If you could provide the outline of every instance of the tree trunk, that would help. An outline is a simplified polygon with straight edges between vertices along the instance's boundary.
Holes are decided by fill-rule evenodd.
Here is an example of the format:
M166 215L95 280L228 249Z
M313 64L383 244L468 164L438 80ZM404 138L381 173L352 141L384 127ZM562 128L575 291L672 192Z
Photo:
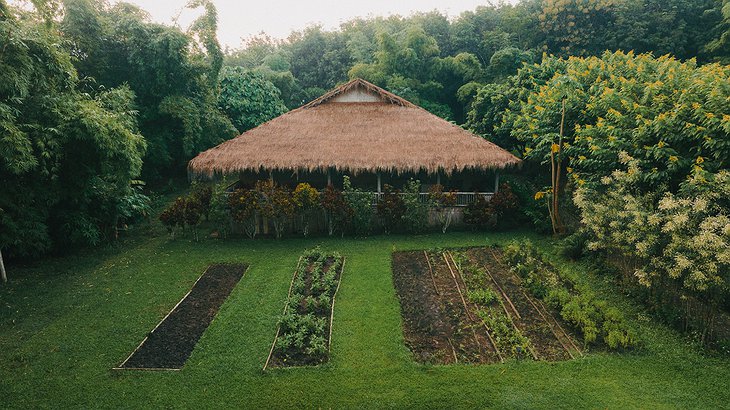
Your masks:
M2 278L2 282L5 283L7 282L7 278L6 271L4 265L2 254L2 250L0 247L0 277Z

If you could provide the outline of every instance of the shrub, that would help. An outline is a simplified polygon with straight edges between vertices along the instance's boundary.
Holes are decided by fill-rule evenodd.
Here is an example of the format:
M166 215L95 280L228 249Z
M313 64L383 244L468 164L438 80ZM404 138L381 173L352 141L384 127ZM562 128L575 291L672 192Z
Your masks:
M232 219L228 201L229 195L226 189L230 186L230 182L224 178L223 180L217 183L212 187L208 218L222 237L227 237L231 224Z
M390 184L385 184L384 186L382 199L377 203L377 212L382 221L386 235L389 234L400 229L401 228L406 209L399 190L395 189Z
M420 198L421 183L417 180L411 179L404 185L402 198L405 208L403 219L404 228L407 232L418 233L425 231L428 225L428 220L429 204L421 201Z
M476 195L475 201L469 204L464 211L464 223L478 229L487 229L493 227L496 223L493 216L492 208L488 200L483 195Z
M254 189L258 197L258 210L261 216L270 219L274 225L275 233L277 239L281 238L286 225L294 213L294 205L291 193L284 187L270 180L262 180L257 181Z
M372 194L352 187L349 176L344 176L343 191L343 195L346 202L352 210L352 221L351 223L353 231L358 235L367 235L372 231L373 208L372 204L373 198Z
M258 207L259 197L255 191L242 189L238 189L229 195L228 200L228 205L230 210L231 218L236 222L242 225L244 231L248 237L253 239L257 233L256 218Z
M174 239L175 233L175 228L177 227L184 228L185 222L185 213L186 201L184 197L179 197L162 212L159 218L170 234Z
M506 183L502 183L499 187L499 189L492 198L489 203L494 220L494 227L502 229L510 228L516 225L519 211L519 206L520 202L518 197L514 194L510 185Z
M202 216L204 216L206 221L209 220L210 212L210 206L212 198L213 190L210 186L193 183L193 187L192 192L189 197L189 199L198 203L198 206Z
M429 190L429 201L431 205L435 210L443 232L445 234L452 221L455 211L454 207L456 204L456 191L444 192L443 186L439 184L434 184Z
M193 232L194 238L197 242L198 238L197 231L195 228L198 224L203 213L202 205L198 198L191 195L184 199L183 216L185 225L189 226Z
M587 243L590 238L589 234L585 230L580 230L562 239L560 250L561 255L572 260L578 260L583 256L586 249Z
M328 235L331 237L336 230L340 230L343 236L346 228L348 227L352 220L354 212L343 196L342 192L330 185L325 188L320 199L322 207L325 211L327 221Z
M306 238L309 233L309 224L314 214L320 207L320 202L319 193L317 190L307 183L299 183L296 187L292 194L292 199L295 211L299 216L301 221L303 234Z

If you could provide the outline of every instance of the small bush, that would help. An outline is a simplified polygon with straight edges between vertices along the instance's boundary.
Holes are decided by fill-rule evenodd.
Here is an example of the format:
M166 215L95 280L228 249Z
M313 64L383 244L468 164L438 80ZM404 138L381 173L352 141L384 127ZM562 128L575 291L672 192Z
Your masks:
M405 204L401 198L400 191L385 183L382 198L377 205L377 212L383 224L386 235L397 231L402 227L404 217L406 210Z
M357 188L353 188L349 177L344 175L343 192L344 199L352 210L352 219L351 223L352 229L356 235L366 235L370 234L372 230L373 210L372 201L373 203L373 196L370 192L365 192Z
M467 295L470 302L483 306L487 306L491 304L497 300L497 296L495 292L488 288L480 289L468 291Z
M405 206L405 212L403 216L403 224L406 231L412 233L419 233L425 231L428 225L428 220L429 204L420 201L420 193L421 185L419 180L410 179L404 186L402 198Z
M328 235L332 236L337 229L344 235L345 230L349 227L354 215L354 211L345 198L342 192L329 185L325 189L320 196L321 206L325 211L327 221Z
M431 186L429 190L429 200L430 204L435 210L443 233L446 233L452 221L455 212L454 207L456 204L457 199L455 191L444 191L444 187L439 184Z

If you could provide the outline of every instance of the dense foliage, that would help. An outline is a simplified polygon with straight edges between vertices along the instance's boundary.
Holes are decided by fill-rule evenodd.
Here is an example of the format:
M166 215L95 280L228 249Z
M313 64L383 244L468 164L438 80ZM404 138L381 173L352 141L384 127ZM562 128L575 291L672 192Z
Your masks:
M354 19L343 23L338 30L326 31L316 25L294 33L284 42L262 35L248 39L243 47L226 55L226 64L258 71L278 87L287 106L293 108L352 77L362 77L404 97L443 117L463 123L470 109L470 102L480 88L502 84L524 64L536 62L543 53L561 56L597 56L608 50L633 50L638 53L671 54L680 59L698 58L700 62L727 61L730 51L728 47L728 17L730 13L727 1L707 0L690 1L622 0L524 0L515 5L501 3L477 8L452 19L436 11L404 17L397 16Z
M728 211L727 176L730 153L730 72L727 67L711 63L700 67L693 61L683 63L673 58L605 52L601 57L560 59L548 56L539 64L526 67L511 79L503 95L516 97L500 111L492 111L494 117L482 124L504 124L514 150L520 149L528 162L547 165L557 152L563 154L558 166L565 168L565 174L559 175L564 199L576 205L577 222L588 235L589 251L608 254L621 271L661 296L657 304L676 303L678 294L684 300L702 300L708 303L701 309L685 307L685 315L697 317L700 339L707 340L712 334L716 314L728 301ZM549 189L536 192L535 200L550 199L554 192ZM558 130L564 117L564 133Z
M260 74L252 71L247 71L241 67L224 67L221 73L220 84L220 93L218 97L218 104L220 108L231 120L239 132L243 132L281 115L285 112L286 108L280 98L280 91Z
M0 250L15 256L35 256L51 250L98 243L116 237L116 228L127 218L149 209L146 199L140 195L134 180L139 176L146 145L137 125L132 93L127 86L103 90L91 94L78 91L82 84L70 56L61 46L64 42L50 26L37 20L35 15L19 17L0 0L0 139L0 178L3 182L3 191L0 197Z
M139 112L139 127L148 144L144 165L145 178L154 178L164 175L177 175L194 155L235 135L236 129L228 118L218 109L217 86L219 72L222 66L223 54L216 38L217 16L215 8L209 0L192 1L187 4L192 8L203 7L203 13L185 33L178 28L152 23L146 12L128 3L112 5L100 0L64 0L64 14L59 28L68 45L68 50L75 58L75 64L87 89L109 88L127 84L134 94L135 109Z

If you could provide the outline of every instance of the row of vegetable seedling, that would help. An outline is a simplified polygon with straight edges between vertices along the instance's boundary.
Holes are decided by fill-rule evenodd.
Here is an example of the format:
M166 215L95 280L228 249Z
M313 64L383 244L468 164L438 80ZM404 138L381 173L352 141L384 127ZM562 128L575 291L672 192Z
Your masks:
M292 279L288 298L270 354L264 367L293 367L319 364L328 361L331 340L333 314L335 299L344 267L345 260L338 252L325 252L318 248L306 251L302 254Z

